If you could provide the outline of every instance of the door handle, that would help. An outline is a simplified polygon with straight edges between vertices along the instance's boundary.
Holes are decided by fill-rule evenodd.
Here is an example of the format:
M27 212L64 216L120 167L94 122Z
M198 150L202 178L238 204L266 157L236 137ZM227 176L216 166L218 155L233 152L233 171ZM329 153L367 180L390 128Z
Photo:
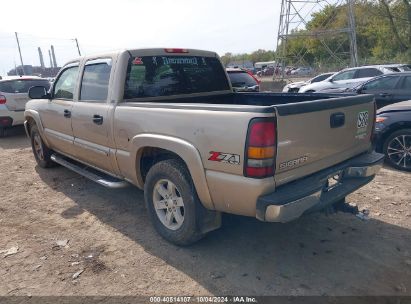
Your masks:
M101 125L103 122L103 116L99 115L95 115L97 114L93 115L93 123L98 124L96 125Z
M379 96L383 97L387 97L392 95L391 94L385 93L380 93Z
M64 111L64 117L69 118L71 117L71 111L70 111L66 109Z
M345 123L345 114L341 112L337 112L339 113L333 113L330 117L330 127L333 128L337 128L343 126Z

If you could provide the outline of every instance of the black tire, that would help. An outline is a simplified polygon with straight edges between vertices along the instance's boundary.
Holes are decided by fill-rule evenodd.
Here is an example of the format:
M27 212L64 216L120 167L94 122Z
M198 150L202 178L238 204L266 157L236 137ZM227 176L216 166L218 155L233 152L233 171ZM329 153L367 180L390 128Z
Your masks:
M383 147L383 153L385 154L385 158L388 164L397 169L410 172L411 170L411 129L402 129L392 133L384 142ZM402 145L402 140L404 142ZM402 153L399 151L403 151Z
M197 241L205 235L199 231L199 219L200 209L204 208L199 200L194 186L189 173L186 167L182 161L175 159L169 159L157 163L151 167L146 177L144 192L145 201L151 222L156 230L163 238L172 243L181 246L189 245ZM184 207L176 207L183 216L183 222L179 224L175 215L176 210L172 211L172 223L169 225L180 226L173 230L166 226L159 217L163 215L163 220L167 221L166 213L171 212L167 206L162 209L156 209L154 205L154 197L159 195L159 192L154 188L167 181L172 183L176 188L176 192L182 200ZM168 191L167 187L162 189ZM169 199L168 206L171 206Z
M4 137L6 133L5 130L5 128L0 127L0 138Z
M36 125L32 125L34 126L31 126L30 137L31 144L33 153L36 161L39 166L43 168L48 168L52 167L56 165L51 159L51 155L53 154L53 151L46 146L43 141Z

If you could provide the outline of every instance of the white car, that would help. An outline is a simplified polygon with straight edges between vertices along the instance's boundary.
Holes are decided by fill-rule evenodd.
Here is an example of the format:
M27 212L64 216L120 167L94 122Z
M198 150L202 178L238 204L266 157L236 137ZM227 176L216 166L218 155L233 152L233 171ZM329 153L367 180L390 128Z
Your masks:
M282 91L282 92L297 93L302 87L310 84L313 83L319 82L324 80L335 74L335 72L331 72L327 73L324 73L314 77L306 81L302 81L290 83L285 86L284 87Z
M300 67L295 69L290 72L291 75L297 75L304 76L311 75L313 73L313 69L310 67Z
M310 84L303 87L298 91L302 93L307 92L320 92L326 90L341 88L352 88L361 84L370 79L380 75L392 73L394 72L395 65L376 65L372 66L365 66L361 67L349 68L345 69L322 81L315 83Z
M10 77L5 77L0 80L0 137L4 136L6 129L12 127L12 126L23 125L24 121L24 114L25 106L28 100L28 92L31 87L36 86L42 86L49 88L50 84L48 80L35 76L12 76Z

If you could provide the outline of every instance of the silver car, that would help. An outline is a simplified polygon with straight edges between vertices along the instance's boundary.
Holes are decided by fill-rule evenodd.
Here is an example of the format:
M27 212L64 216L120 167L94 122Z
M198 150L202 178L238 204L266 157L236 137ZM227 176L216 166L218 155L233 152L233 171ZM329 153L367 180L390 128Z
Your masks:
M25 106L28 100L28 90L34 86L43 86L47 88L51 85L48 80L35 76L14 76L12 77L6 77L0 80L0 137L4 136L6 129L13 126L22 125L24 122L24 114Z

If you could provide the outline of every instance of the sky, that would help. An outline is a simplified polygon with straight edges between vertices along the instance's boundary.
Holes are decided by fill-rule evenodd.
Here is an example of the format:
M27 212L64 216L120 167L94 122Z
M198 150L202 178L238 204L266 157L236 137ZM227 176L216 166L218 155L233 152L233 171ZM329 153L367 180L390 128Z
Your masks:
M113 0L109 1L79 0L62 1L56 0L2 0L2 11L0 35L0 75L4 75L16 65L21 65L14 32L18 32L24 64L40 65L37 47L42 47L45 65L49 66L48 50L53 43L59 67L79 54L73 38L77 38L83 55L124 48L165 47L194 48L215 51L222 56L225 52L238 53L250 52L259 49L274 50L276 46L277 32L281 4L281 0L134 0Z

